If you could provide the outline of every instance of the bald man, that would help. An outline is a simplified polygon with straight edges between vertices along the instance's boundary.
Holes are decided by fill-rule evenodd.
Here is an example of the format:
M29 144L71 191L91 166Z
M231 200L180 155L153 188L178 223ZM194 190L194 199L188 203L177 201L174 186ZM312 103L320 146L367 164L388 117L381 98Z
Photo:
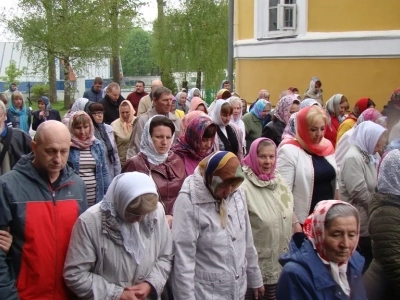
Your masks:
M152 109L153 105L152 104L152 92L157 88L163 86L163 82L162 84L161 80L153 80L151 84L151 91L149 95L147 95L140 99L137 115L138 116L147 112Z
M63 278L63 272L64 262L73 226L79 215L86 210L86 189L82 180L67 166L67 162L71 140L69 131L63 123L51 120L39 125L35 138L31 145L33 152L22 157L11 171L0 177L0 229L10 228L10 232L13 237L13 243L7 255L0 249L0 294L2 299L39 299L43 300L58 299L74 299L72 294L65 285Z

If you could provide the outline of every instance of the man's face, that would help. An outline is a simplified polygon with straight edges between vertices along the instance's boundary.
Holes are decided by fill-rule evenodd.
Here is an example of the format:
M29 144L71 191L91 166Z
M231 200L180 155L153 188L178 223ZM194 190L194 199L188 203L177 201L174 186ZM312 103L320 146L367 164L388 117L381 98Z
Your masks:
M15 91L16 91L17 87L15 84L12 84L11 87L12 90Z
M153 100L154 104L154 107L157 113L166 115L167 114L170 112L172 103L173 95L171 94L164 93L158 98L160 99L155 99Z
M144 85L141 83L136 83L135 87L135 91L140 94L144 92Z
M120 95L120 88L114 88L109 91L107 91L107 94L113 102L116 102L118 99Z
M56 133L47 135L42 141L38 142L32 141L32 150L35 156L35 162L38 167L48 173L50 178L51 174L58 176L60 171L64 168L67 162L69 153L70 145L70 138L59 136Z
M103 86L101 83L95 83L93 84L93 88L96 92L100 92L102 90Z
M224 83L223 86L223 88L229 90L229 92L231 88L231 84L229 83Z

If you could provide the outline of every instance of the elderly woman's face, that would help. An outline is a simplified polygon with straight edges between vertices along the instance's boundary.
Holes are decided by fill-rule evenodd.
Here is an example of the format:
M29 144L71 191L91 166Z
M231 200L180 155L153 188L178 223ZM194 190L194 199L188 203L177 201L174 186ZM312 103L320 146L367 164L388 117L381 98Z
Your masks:
M263 174L270 174L275 163L276 158L275 153L275 147L273 146L265 146L263 147L259 147L257 155L258 164L260 169Z
M216 197L221 199L225 199L228 197L235 191L236 185L234 182L231 182L227 181L229 182L224 183L226 182L221 183L217 189L216 190L215 195Z
M233 117L236 118L240 115L241 111L241 105L242 104L238 103L234 102L236 103L231 104L233 109Z
M378 152L378 153L383 154L383 152L387 146L388 136L386 133L382 134L377 143L374 150L374 154Z
M337 217L332 220L330 224L329 228L325 228L325 244L326 256L328 260L337 263L344 263L348 261L350 257L357 245L358 235L358 227L356 218L353 216L348 217Z
M172 132L170 127L164 126L160 126L154 127L152 132L151 137L155 150L160 154L165 154L169 149L171 145L172 141Z
M324 120L322 119L317 119L314 124L310 127L308 129L309 136L312 143L315 144L319 144L323 138L324 137L325 129L326 125Z

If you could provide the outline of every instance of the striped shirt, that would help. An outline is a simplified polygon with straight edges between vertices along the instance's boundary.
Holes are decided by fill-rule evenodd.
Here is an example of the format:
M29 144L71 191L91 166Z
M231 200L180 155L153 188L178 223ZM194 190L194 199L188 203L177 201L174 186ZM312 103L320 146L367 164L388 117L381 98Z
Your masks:
M79 171L79 175L84 182L86 186L87 200L88 208L96 203L96 165L95 159L91 153L90 149L80 150Z

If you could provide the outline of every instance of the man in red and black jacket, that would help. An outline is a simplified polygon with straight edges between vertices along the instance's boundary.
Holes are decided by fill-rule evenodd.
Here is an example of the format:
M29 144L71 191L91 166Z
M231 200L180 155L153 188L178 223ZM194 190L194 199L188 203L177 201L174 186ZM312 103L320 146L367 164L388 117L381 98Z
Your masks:
M71 141L69 130L59 121L47 121L39 126L32 144L32 153L22 157L11 171L0 177L0 229L10 228L10 232L13 237L13 242L9 252L0 251L0 299L40 299L44 300L57 299L71 299L73 296L66 286L63 279L63 272L64 262L73 226L78 217L87 208L86 197L86 189L82 180L66 165Z

